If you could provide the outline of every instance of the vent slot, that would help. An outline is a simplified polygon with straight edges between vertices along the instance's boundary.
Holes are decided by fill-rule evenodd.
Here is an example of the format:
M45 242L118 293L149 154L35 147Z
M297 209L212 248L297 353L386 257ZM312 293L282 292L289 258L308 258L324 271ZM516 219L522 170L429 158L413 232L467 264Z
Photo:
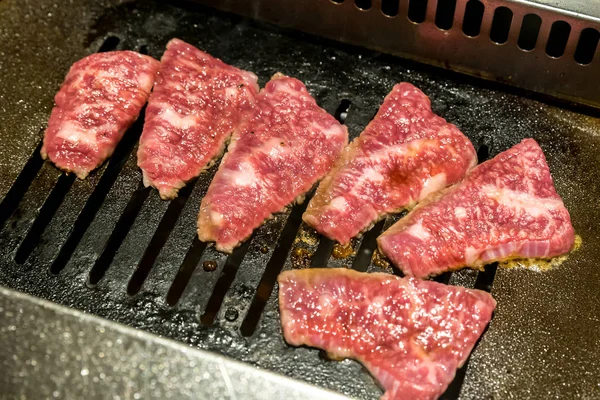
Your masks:
M443 30L448 30L452 28L456 6L456 0L438 0L436 14L435 19L435 23L437 27Z
M469 0L466 6L462 29L464 34L470 37L475 37L480 34L481 26L485 9L484 5L481 1L477 0Z
M510 28L512 22L513 14L512 10L506 7L500 7L495 10L490 33L490 38L494 43L499 44L503 44L507 42L509 34Z
M399 9L399 1L401 0L382 0L381 6L381 10L383 14L389 17L394 17L398 15Z
M528 14L524 16L521 27L518 40L518 46L523 50L527 51L531 51L535 49L540 29L542 22L541 18L535 14Z
M591 28L587 28L582 30L576 50L574 56L575 61L580 64L586 65L590 64L593 60L597 49L600 38L600 33L598 30Z
M409 20L415 23L421 23L425 21L427 8L427 0L410 0L408 11L408 16Z
M366 11L370 9L372 5L372 1L370 0L355 0L355 5L359 10Z
M556 58L560 58L564 54L570 33L571 27L567 22L561 21L557 21L552 24L552 26L546 47L546 52L548 56Z

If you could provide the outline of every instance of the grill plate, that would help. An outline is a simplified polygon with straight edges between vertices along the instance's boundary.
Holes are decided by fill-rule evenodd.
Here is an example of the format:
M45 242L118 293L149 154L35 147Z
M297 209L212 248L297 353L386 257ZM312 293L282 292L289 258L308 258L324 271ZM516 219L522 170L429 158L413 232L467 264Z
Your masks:
M251 241L228 257L194 241L197 209L217 166L199 178L189 193L172 202L160 201L156 192L140 187L141 175L136 166L135 143L142 126L139 122L127 134L114 157L85 181L71 180L47 163L41 166L35 148L41 138L55 92L70 64L85 54L99 50L109 37L118 37L117 49L145 49L158 59L171 37L181 38L238 67L257 73L262 86L277 70L300 78L325 110L334 114L344 99L351 102L345 122L353 138L360 133L394 83L405 80L415 84L431 97L434 111L457 125L473 142L482 155L493 156L527 137L534 137L544 149L559 192L571 212L575 227L585 244L559 268L543 274L517 270L497 270L493 266L484 273L462 271L445 277L450 283L482 288L494 281L492 292L499 302L495 317L470 361L461 390L461 373L444 397L449 398L521 397L547 398L549 393L561 397L598 397L600 369L598 331L600 323L594 315L600 273L596 266L600 259L595 203L600 191L592 172L599 163L598 140L600 129L599 119L535 100L531 94L381 54L293 32L186 3L170 6L153 3L100 4L90 1L62 8L46 2L0 1L0 71L2 166L0 177L3 212L14 208L0 233L0 283L11 288L291 376L358 398L375 398L381 392L360 365L351 361L329 362L312 349L287 347L282 339L275 294L269 286L278 271L299 262L298 247L333 266L353 266L378 271L378 266L365 264L373 247L356 241L353 248L366 254L361 260L328 258L331 247L299 222L303 204L277 216L257 230ZM242 336L240 329L266 269L270 270L260 291L263 300L272 291L253 336ZM56 277L48 272L84 209L75 238L79 243ZM183 274L191 277L175 308L166 305L165 296L183 264ZM128 283L137 267L137 277L149 273L138 294L127 295ZM34 237L19 254L31 253L21 265L15 261L17 250L26 236ZM207 272L201 268L204 261L217 261L217 271ZM92 268L100 279L94 286L88 283ZM36 178L28 185L27 173ZM165 243L158 254L155 244ZM24 176L9 190L19 175Z

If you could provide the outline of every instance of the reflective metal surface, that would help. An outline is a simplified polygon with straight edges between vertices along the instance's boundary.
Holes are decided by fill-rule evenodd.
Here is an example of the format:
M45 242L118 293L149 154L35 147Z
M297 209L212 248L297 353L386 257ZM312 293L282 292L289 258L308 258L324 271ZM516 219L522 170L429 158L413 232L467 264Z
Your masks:
M600 7L596 0L470 0L457 0L452 15L452 0L390 0L338 0L300 0L283 3L277 0L195 0L221 9L336 40L362 46L497 81L600 108L600 91L589 83L600 81L600 45L588 52L597 54L590 65L581 65L574 59L582 30L590 28L600 32ZM552 24L562 20L570 30L565 39L560 33L551 40ZM538 29L523 26L527 14L535 14L542 20ZM524 50L519 47L519 36L530 36L535 48ZM480 3L484 13L466 14L468 3ZM474 33L466 34L463 25L481 25ZM424 5L423 13L409 11L412 3ZM507 38L496 44L492 31L496 23L499 37ZM495 14L499 8L509 8L507 19ZM548 55L547 48L551 48L550 54L561 54L563 38L566 42L561 55L556 57ZM454 17L445 23L443 18L436 24L436 20L440 15ZM392 15L384 14L390 10L394 10Z
M342 400L346 397L207 352L199 350L137 330L7 289L0 288L0 368L3 372L0 376L1 397L7 399L76 398L95 399L246 399L251 400L274 399L337 399Z

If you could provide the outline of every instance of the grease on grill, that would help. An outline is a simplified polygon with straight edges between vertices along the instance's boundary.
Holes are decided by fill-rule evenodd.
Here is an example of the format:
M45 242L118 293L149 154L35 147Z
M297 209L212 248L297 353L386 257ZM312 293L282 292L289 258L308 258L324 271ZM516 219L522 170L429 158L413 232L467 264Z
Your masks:
M378 249L374 249L376 250L373 252L372 261L372 262L375 266L386 269L390 269L391 265L389 261L385 256L380 253Z
M260 248L260 252L263 254L267 254L269 250L269 248L265 245L264 245Z
M316 246L318 243L318 235L314 229L310 228L303 224L300 229L294 242L296 243L301 242L305 243L311 246Z
M354 250L351 242L343 246L342 244L336 243L334 247L331 255L335 258L340 259L346 258L354 254Z
M509 269L517 268L526 269L539 272L547 271L563 264L568 258L570 253L564 255L548 259L542 258L513 259L497 263L501 267ZM582 241L582 237L576 234L574 246L571 252L577 251L581 247Z
M212 260L209 260L202 263L204 271L209 272L215 271L216 270L218 266L217 262Z
M310 267L312 255L310 251L301 247L297 247L292 250L290 259L292 264L292 268L299 269L304 269Z

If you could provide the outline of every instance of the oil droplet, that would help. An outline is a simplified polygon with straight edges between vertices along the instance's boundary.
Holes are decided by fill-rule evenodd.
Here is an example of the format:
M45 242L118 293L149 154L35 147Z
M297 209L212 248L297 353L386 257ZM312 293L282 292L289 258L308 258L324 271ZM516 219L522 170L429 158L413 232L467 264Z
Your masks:
M267 254L269 250L270 249L266 246L263 246L260 248L260 252L263 254Z
M342 245L338 243L336 243L332 252L332 256L335 258L339 259L346 258L353 254L353 248L351 243L345 244L347 245Z
M291 257L292 267L298 269L306 268L310 267L311 258L311 254L306 248L297 247L292 250Z
M237 310L233 308L228 308L225 313L225 319L230 322L236 321L239 315L239 314Z
M204 261L203 263L203 267L204 271L209 272L215 271L217 269L218 265L215 261L211 260L207 261Z

